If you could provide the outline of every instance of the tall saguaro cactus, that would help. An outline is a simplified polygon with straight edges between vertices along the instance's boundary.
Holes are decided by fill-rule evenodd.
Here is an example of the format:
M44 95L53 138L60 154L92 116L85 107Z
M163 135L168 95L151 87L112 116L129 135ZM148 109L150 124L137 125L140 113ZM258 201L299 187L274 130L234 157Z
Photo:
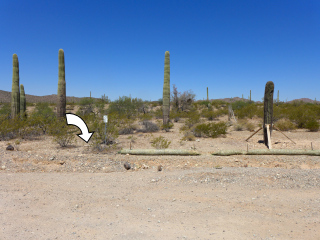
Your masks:
M164 71L164 76L163 95L163 125L167 125L169 122L170 104L170 55L169 51L167 51L165 52Z
M65 117L66 111L66 89L65 74L65 70L64 51L61 49L59 49L59 64L58 83L58 89L57 98L58 96L57 103L57 118Z
M20 114L22 118L26 116L26 100L24 88L23 84L22 83L20 86Z
M207 86L207 101L209 101L209 97L208 88Z
M264 121L263 125L264 137L264 142L269 148L268 144L267 125L268 123L269 125L270 133L270 137L272 132L273 114L273 98L274 88L274 84L272 81L268 81L270 82L267 82L265 87L264 104Z
M19 116L20 110L20 102L19 83L19 63L17 54L13 54L13 70L12 83L11 102L11 117L14 118L18 116Z

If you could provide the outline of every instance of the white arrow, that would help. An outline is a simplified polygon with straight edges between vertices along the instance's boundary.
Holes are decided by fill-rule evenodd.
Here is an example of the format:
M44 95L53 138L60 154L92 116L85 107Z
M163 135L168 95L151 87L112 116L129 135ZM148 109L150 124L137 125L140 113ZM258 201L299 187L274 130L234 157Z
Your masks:
M81 138L87 143L88 143L90 139L94 132L90 133L89 133L87 125L83 120L83 119L76 115L71 113L67 113L66 116L68 126L69 125L73 125L77 127L81 130L82 134L76 134Z

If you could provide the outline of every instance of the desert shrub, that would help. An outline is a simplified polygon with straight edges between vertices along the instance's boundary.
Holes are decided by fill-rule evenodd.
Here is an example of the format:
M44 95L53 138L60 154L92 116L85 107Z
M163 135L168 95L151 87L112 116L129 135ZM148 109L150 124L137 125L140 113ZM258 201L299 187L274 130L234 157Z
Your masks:
M242 107L234 110L235 114L239 119L249 118L253 119L252 118L257 115L257 111L258 109L256 105L254 104L246 104ZM245 102L240 102L243 103ZM241 105L240 103L239 105Z
M139 110L143 105L143 101L141 99L122 96L124 97L119 97L119 99L114 101L110 103L108 110L108 114L112 113L116 113L119 115L123 115L127 118L130 119L134 119L138 116Z
M224 122L220 122L218 123L207 123L199 124L194 127L193 132L196 137L210 137L215 138L220 136L226 134L227 126L228 125Z
M194 141L195 139L195 138L194 134L190 131L186 131L184 134L184 135L181 140L184 141Z
M124 128L119 130L119 135L124 135L133 134L135 129L132 127L127 127L129 128Z
M286 131L293 130L296 128L296 125L288 119L283 118L279 120L275 123L275 127L282 131Z
M164 149L168 148L171 143L171 141L169 141L162 136L158 136L160 137L155 137L151 140L151 144L153 148L154 147L158 149Z
M9 119L11 116L11 110L10 103L4 103L0 105L0 117L6 119L4 118Z
M255 127L256 126L252 123L247 121L238 121L234 126L234 130L237 131L244 131L242 130L254 131Z
M138 132L142 132L147 133L147 132L152 133L150 132L155 132L159 131L159 126L156 124L150 121L144 121L140 123L142 124L144 128L143 129L139 129Z
M141 118L139 119L143 121L147 120L151 120L153 117L154 116L150 113L146 113L144 114L140 114L139 118Z
M53 137L53 141L58 144L62 147L66 147L70 145L74 142L75 136L75 134L77 131L74 126L68 126L64 118L57 120L50 126L49 131L50 135L54 136Z
M118 122L117 114L109 114L108 116L108 120L107 127L106 127L104 121L103 123L102 117L96 116L88 125L90 132L94 131L94 135L93 133L91 140L90 138L90 146L93 151L108 151L114 149L116 146L116 140L118 136L119 133Z
M189 111L187 115L187 119L185 120L185 124L184 124L186 128L190 129L192 127L196 124L200 122L200 115L195 111Z
M163 118L163 114L162 107L161 107L157 109L156 109L154 113L156 119L162 119Z
M79 108L76 114L82 117L85 115L89 115L89 114L94 112L94 106L95 100L92 98L87 97L85 98L81 98L79 104Z
M306 125L308 122L316 120L316 113L310 109L309 108L305 108L302 104L301 106L296 107L291 110L289 115L289 119L294 122L297 126L299 128L306 128Z
M210 121L214 120L216 117L216 113L214 111L206 109L203 109L201 112L201 116L208 119Z
M319 126L320 126L318 121L315 119L310 119L310 120L306 122L305 127L307 129L312 132L317 132L319 130Z
M211 100L211 105L216 108L218 109L223 108L227 106L227 102L226 102L222 100L213 100L212 102Z
M12 139L18 136L19 129L20 125L19 126L19 121L18 117L15 119L8 119L6 115L2 115L4 116L0 116L0 140L7 140Z
M50 126L56 119L56 115L51 108L48 103L39 103L41 102L37 103L35 108L29 118L30 126L37 127L41 129L44 135L45 134L46 134Z
M161 128L163 130L168 131L173 128L174 124L170 122L168 122L168 123L164 125L162 123Z

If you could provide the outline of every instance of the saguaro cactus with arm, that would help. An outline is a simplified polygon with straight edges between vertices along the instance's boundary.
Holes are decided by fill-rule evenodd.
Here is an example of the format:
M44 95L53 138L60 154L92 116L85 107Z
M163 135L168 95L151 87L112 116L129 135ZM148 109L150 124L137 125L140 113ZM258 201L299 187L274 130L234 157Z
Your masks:
M58 83L58 87L57 98L58 96L57 103L57 118L65 117L66 111L66 89L65 74L65 70L64 51L61 49L59 49L59 64Z
M11 117L14 118L18 116L19 116L20 110L20 102L19 83L19 63L17 54L13 54L13 70L12 83L11 102Z
M170 104L170 55L169 51L167 51L165 52L164 71L164 76L163 95L163 125L167 125L169 122Z
M264 144L270 148L270 146L268 146L267 123L269 125L270 133L270 137L272 132L273 114L273 98L274 88L274 84L272 81L268 81L270 82L267 82L265 87L264 104L264 121L263 125L264 137Z

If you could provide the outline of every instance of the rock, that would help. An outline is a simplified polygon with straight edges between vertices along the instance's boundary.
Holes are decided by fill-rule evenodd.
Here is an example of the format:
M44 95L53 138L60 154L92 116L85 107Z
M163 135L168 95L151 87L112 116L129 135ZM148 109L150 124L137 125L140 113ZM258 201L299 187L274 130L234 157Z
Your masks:
M8 145L6 149L6 150L13 151L14 149L15 148L11 145Z
M159 170L157 171L162 171L163 170L163 166L161 165L159 165L157 169Z
M131 165L127 162L124 163L124 168L127 170L131 169Z
M52 156L49 160L51 161L55 159L55 156Z
M142 169L149 169L149 166L145 164L143 164Z

